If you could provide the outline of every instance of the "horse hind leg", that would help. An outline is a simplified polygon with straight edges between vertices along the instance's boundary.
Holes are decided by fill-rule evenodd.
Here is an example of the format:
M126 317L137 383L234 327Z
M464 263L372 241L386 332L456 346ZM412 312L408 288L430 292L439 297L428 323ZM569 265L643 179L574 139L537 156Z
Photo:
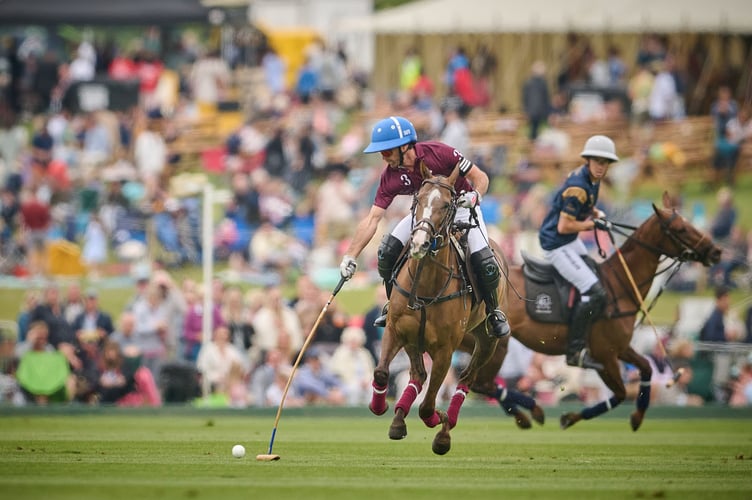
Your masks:
M497 388L494 397L505 412L514 418L516 423L519 428L524 430L532 427L530 420L525 413L520 410L520 406L530 411L531 416L534 421L540 425L545 424L545 414L543 410L532 397L528 396L521 392L513 389L509 389L497 384Z
M630 347L620 357L621 360L637 367L640 374L639 391L636 400L636 409L630 416L630 424L634 432L640 427L650 403L652 370L648 361Z

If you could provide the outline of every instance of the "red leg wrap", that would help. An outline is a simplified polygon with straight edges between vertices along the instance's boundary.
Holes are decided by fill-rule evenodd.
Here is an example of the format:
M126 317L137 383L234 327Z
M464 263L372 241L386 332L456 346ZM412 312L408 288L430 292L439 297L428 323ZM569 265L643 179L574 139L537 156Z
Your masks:
M402 409L405 417L407 416L413 403L422 389L422 384L416 380L410 380L398 402L395 407L395 409Z
M387 386L379 386L373 381L372 386L373 387L371 404L369 406L372 412L377 415L381 415L386 411L387 407L386 401L387 391Z
M468 387L464 385L458 385L456 391L451 400L447 412L448 420L451 428L455 428L461 407L464 402L466 395L469 391Z

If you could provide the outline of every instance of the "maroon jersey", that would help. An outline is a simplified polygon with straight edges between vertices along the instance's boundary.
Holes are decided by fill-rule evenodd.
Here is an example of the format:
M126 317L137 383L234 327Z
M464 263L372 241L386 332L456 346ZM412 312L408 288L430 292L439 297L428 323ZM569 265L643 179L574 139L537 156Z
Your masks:
M389 206L397 195L413 195L419 190L423 180L419 167L421 160L434 175L449 176L457 165L463 158L462 154L455 149L443 143L435 141L426 141L415 144L416 160L416 168L412 170L400 168L399 169L385 168L381 175L380 182L375 197L374 205L385 210ZM472 186L465 177L459 175L454 187L457 192L472 190Z

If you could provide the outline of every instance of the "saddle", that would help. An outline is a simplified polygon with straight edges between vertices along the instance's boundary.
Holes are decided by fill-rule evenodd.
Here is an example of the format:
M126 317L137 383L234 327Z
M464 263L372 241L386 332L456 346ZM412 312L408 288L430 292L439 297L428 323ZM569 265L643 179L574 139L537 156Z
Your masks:
M521 253L524 262L522 267L525 284L526 310L531 319L546 323L570 323L573 307L578 299L579 293L577 289L563 277L559 273L553 265L524 252ZM587 265L597 273L597 263L588 256L582 256Z

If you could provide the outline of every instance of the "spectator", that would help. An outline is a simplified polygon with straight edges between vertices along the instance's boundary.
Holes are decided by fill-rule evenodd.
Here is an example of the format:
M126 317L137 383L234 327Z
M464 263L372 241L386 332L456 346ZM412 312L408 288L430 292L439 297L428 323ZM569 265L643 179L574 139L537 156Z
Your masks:
M302 104L308 104L313 94L318 91L318 73L311 59L310 55L308 55L298 72L297 81L295 91Z
M715 135L713 165L714 171L714 184L719 185L724 179L730 182L733 178L735 168L739 154L739 143L730 140L728 133L729 129L728 125L732 120L736 119L739 111L738 104L733 100L730 88L726 86L719 87L716 101L712 104L710 112L715 124Z
M124 311L120 316L118 323L118 327L109 337L109 341L115 342L119 345L122 352L126 357L140 357L141 353L138 343L135 337L135 318L132 312L128 311Z
M72 325L76 319L85 309L85 304L84 295L81 289L80 283L76 282L72 282L67 287L63 304L64 315L67 322Z
M715 289L715 307L701 329L699 336L701 342L721 343L739 341L741 332L736 332L733 326L725 324L724 316L730 311L730 294L728 288L720 286ZM712 378L714 399L719 402L726 402L728 395L726 391L726 386L731 367L731 353L715 351L713 355L713 373Z
M241 289L237 287L229 287L225 293L221 307L221 315L223 323L227 326L230 332L230 341L239 350L245 354L250 348L253 342L255 332L251 323L251 316L244 302L243 294Z
M85 336L90 335L101 345L113 333L114 329L110 315L100 309L96 290L90 288L86 294L84 305L84 311L79 314L73 322L71 326L79 342Z
M290 378L292 374L292 367L288 365L282 365L273 372L273 381L267 388L264 395L264 402L266 406L278 406L282 403L282 399L285 394L286 387L288 391L284 401L284 407L303 407L307 402L299 393L294 379L291 383ZM290 383L289 389L286 385Z
M421 59L415 47L410 46L407 50L400 66L400 89L403 91L411 91L417 82L421 73L422 65Z
M225 326L219 326L214 331L212 340L208 343L202 345L197 355L196 366L204 378L210 385L212 393L227 393L230 387L230 381L229 376L233 365L237 365L246 377L248 373L247 360L243 353L230 343L230 336L229 329Z
M725 342L733 340L732 332L727 330L724 324L724 316L728 313L730 305L730 294L729 289L723 286L718 286L715 291L715 306L710 315L701 328L699 336L699 340L703 342Z
M656 60L652 63L655 74L649 98L648 110L650 117L653 121L669 120L671 119L680 118L678 111L679 107L680 99L677 89L676 82L672 74L674 67L674 60L673 56L667 56L664 61Z
M731 395L729 399L729 406L738 407L752 406L752 352L746 358L742 364L738 374L732 382L731 391Z
M162 118L160 110L152 110L148 112L146 119L146 127L136 136L134 146L133 157L135 165L138 171L139 177L148 187L152 188L162 174L167 164L167 146L162 133Z
M454 148L458 151L471 151L470 137L470 133L465 120L460 114L458 109L454 106L448 106L444 113L445 124L439 140L444 143Z
M75 390L75 382L70 372L69 365L65 356L56 350L53 345L49 343L49 331L45 322L41 321L35 321L30 324L27 339L16 347L16 355L19 359L19 363L16 376L24 396L29 400L39 405L45 405L51 402L69 401Z
M146 368L139 366L138 359L127 356L122 350L118 343L108 340L104 345L102 357L103 369L97 385L97 398L100 403L115 403L121 406L161 406L162 402L159 390L150 371Z
M546 67L542 61L536 61L532 66L531 76L525 82L523 86L522 102L523 108L528 120L528 136L530 140L535 140L538 136L541 125L545 123L551 108L550 96L548 88L548 84L545 78Z
M746 312L744 324L745 324L745 330L746 334L743 342L752 344L752 305L750 305Z
M217 106L219 102L223 100L231 81L231 75L229 67L225 60L220 56L220 51L215 49L209 52L193 64L190 76L190 83L192 91L192 96L202 114L212 114L217 112Z
M254 348L254 359L260 359L260 352L278 349L283 352L285 359L291 360L292 355L302 347L304 338L299 318L293 309L285 303L280 286L271 286L266 289L265 298L265 305L259 309L254 318L252 324L256 334L256 342Z
M42 299L41 294L36 290L30 290L25 293L23 306L17 317L18 333L16 341L20 343L25 341L28 331L32 312L40 302Z
M158 380L161 366L167 359L168 349L168 326L169 319L163 296L157 284L150 284L146 291L145 299L135 302L132 311L135 319L134 338L142 357L144 365L151 370L153 376Z
M264 353L264 357L262 361L253 372L251 379L251 399L256 406L270 406L274 404L267 401L267 392L274 383L278 373L284 368L291 370L291 364L286 360L286 356L279 349L272 349ZM279 398L275 402L279 405ZM279 395L281 399L281 391Z
M374 363L370 353L364 346L366 339L365 333L362 328L351 326L344 329L342 333L340 345L336 348L328 364L332 368L332 372L339 378L343 385L348 405L353 406L369 403L371 394L371 384L374 368Z
M20 209L22 225L24 229L27 256L28 272L33 276L46 274L46 260L47 234L52 222L50 207L47 203L41 200L33 190L26 189L22 192Z
M646 63L638 65L637 70L628 82L627 89L629 97L631 101L631 112L633 121L637 124L641 124L645 123L649 116L649 107L650 97L655 78Z
M344 163L334 163L327 166L328 173L326 178L319 187L316 196L315 224L316 234L316 246L318 247L332 243L337 243L349 235L352 225L352 221L355 216L354 207L358 199L358 193L348 178L349 168Z
M646 356L652 369L651 386L651 402L661 405L688 406L702 406L704 402L701 396L689 393L687 388L692 378L692 371L687 361L683 362L678 366L677 358L673 357L674 361L670 365L665 350L657 343L663 340L657 340L650 354ZM675 371L671 368L682 369L681 375L674 381Z
M97 214L91 214L83 236L82 261L87 265L91 279L98 279L102 271L102 265L106 262L108 249L107 236L105 229L100 218Z
M342 383L336 375L329 370L322 359L323 353L317 348L313 347L306 352L304 356L304 361L297 375L296 386L297 390L308 404L326 404L336 406L340 406L346 403L345 391Z

